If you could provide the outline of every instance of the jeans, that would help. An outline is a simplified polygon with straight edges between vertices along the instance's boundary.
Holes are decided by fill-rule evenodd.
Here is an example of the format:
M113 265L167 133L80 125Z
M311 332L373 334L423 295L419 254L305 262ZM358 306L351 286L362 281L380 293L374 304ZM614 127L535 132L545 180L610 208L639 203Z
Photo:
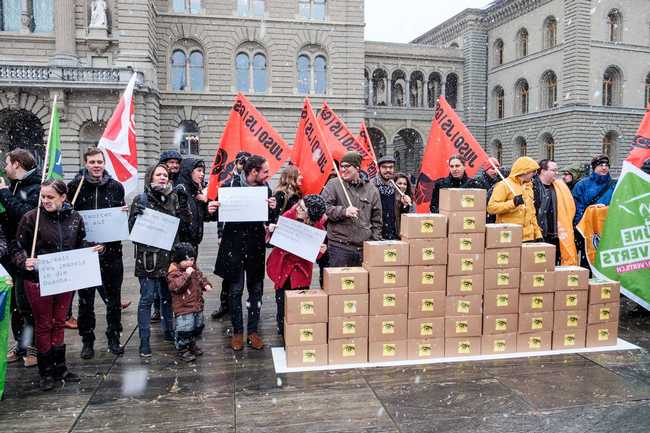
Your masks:
M363 257L363 252L361 248L347 249L330 243L328 246L328 253L329 259L328 267L357 267L362 265Z
M151 308L155 293L159 293L161 301L161 328L165 335L172 335L173 331L173 320L170 294L166 282L164 278L155 278L139 277L140 285L140 298L138 306L138 326L140 339L148 341L150 336Z
M248 292L247 308L248 312L247 325L247 332L250 334L257 331L262 302L263 284L263 280L251 281L246 274L245 269L242 269L239 280L229 282L230 294L230 311L233 328L233 334L243 334L243 323L242 298L245 280Z
M68 309L73 292L69 292L47 296L40 296L40 284L28 280L24 280L24 288L32 308L35 320L35 334L36 346L39 353L47 353L52 347L64 345L64 326Z
M175 342L177 350L187 350L195 341L196 337L200 335L204 326L204 319L203 312L198 312L194 313L190 313L176 316Z

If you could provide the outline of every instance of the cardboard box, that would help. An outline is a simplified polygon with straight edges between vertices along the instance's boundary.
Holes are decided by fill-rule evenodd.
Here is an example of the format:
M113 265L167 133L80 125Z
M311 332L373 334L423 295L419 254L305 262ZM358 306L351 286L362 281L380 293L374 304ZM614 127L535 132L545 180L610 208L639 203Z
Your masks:
M554 312L527 313L523 313L519 314L518 334L531 333L537 333L541 332L552 331L554 324Z
M445 315L449 317L462 316L477 315L482 314L482 295L468 295L466 296L446 296L446 302Z
M481 345L481 354L486 355L491 355L513 353L517 351L517 333L508 333L506 334L490 334L482 336Z
M590 305L588 308L588 323L589 325L597 323L612 322L619 322L619 315L620 303L616 302L617 303L611 303Z
M576 266L557 266L555 269L555 282L556 290L562 291L567 290L588 290L589 286L589 270L587 269Z
M615 282L592 280L589 283L589 305L606 303L619 302L620 298L620 282Z
M500 290L493 290L485 291L484 294L483 306L484 314L488 315L501 314L518 314L519 294L518 289L502 289Z
M521 225L515 224L486 224L486 249L499 248L520 247L522 243L523 229Z
M546 331L544 332L539 332L522 334L518 334L517 339L517 352L534 352L551 350L552 344L552 331Z
M433 339L411 339L407 340L408 356L409 360L440 358L444 357L444 338L437 338Z
M328 295L322 290L313 289L315 290L287 290L285 293L285 320L288 324L305 323L326 323L328 316Z
M482 336L483 315L473 315L475 316L451 317L445 317L445 335L447 338L452 337L462 337L469 336L467 337Z
M447 262L447 254L448 242L447 238L441 238L437 239L409 239L409 254L410 266L416 266L445 265Z
M292 368L322 366L328 364L328 344L321 344L323 345L299 346L294 346L286 348L287 367Z
M538 271L536 272L522 272L520 278L520 293L532 293L555 292L555 275L553 271L546 272L544 271Z
M329 296L329 309L330 317L367 316L369 311L369 294L358 294L356 295L333 295Z
M454 254L477 253L483 253L485 248L485 233L456 233L454 234L450 234L448 238L448 253Z
M556 331L561 330L559 331L567 330L574 331L578 329L586 329L587 323L587 311L554 311L554 321L553 330Z
M477 274L473 275L451 276L447 277L447 288L446 293L451 296L460 295L482 295L484 291L483 282L484 284L484 278L483 274Z
M353 338L330 340L328 346L328 357L330 365L343 364L351 364L364 363L368 362L368 343L367 338Z
M454 338L445 338L445 357L451 357L474 356L481 354L481 337L454 337Z
M447 272L448 276L463 275L482 274L484 270L484 254L449 254L448 261Z
M386 341L403 340L407 340L407 314L401 315L371 316L369 318L369 328L368 337L370 342Z
M510 268L506 269L484 269L484 290L502 289L513 288L519 289L520 285L520 270L517 268Z
M323 290L330 295L349 294L359 294L368 293L368 284L369 280L368 271L361 267L340 267L336 268L325 268L323 274Z
M433 339L436 338L444 338L444 328L445 326L444 317L437 318L430 318L408 319L408 326L407 336L409 340Z
M369 342L369 362L373 363L402 361L408 358L407 340L394 340L392 341Z
M579 290L575 291L559 291L555 293L554 302L554 311L574 311L578 310L582 311L586 311L588 307L588 290Z
M342 317L330 317L328 324L328 337L330 340L335 339L348 339L353 338L368 337L368 316L349 316L345 317L341 316Z
M586 341L586 328L583 327L579 329L565 330L554 330L552 338L552 349L554 350L573 349L584 348Z
M287 324L285 321L284 326L284 337L285 347L295 346L316 345L327 344L327 323L301 324Z
M522 272L539 272L554 271L555 267L556 253L556 249L554 245L546 243L523 243L521 247L521 268Z
M408 287L401 287L399 288L395 288L375 289L370 292L369 315L382 315L407 314L409 308L408 299Z
M442 211L441 209L440 213L448 217L448 234L459 233L484 233L485 229L486 215L485 211L474 212L450 211Z
M485 211L487 203L487 191L482 189L473 189L450 188L446 189L441 189L439 193L439 209L449 211Z
M371 292L373 289L402 287L408 287L408 266L396 266L394 267L377 267L369 268L369 288Z
M586 335L586 347L595 347L614 346L617 344L618 332L618 322L610 322L608 323L600 323L588 325Z
M518 314L502 314L498 315L485 315L483 319L483 333L487 335L496 334L501 334L516 333L518 329Z
M545 293L519 294L519 314L528 313L550 312L554 311L554 302L555 294L551 292Z
M434 266L409 266L408 281L408 287L410 292L429 291L435 291L446 292L446 265L436 265Z
M372 267L391 266L403 266L409 264L409 248L407 242L395 240L385 241L366 241L363 245L363 262L364 268Z
M400 238L403 240L408 239L409 241L415 239L444 238L447 234L447 217L440 214L424 214L409 213L401 215L400 228Z
M446 305L445 302L446 297L444 292L411 292L408 297L408 318L410 319L432 317L444 317Z
M495 249L485 249L485 268L488 269L503 268L501 269L510 268L520 268L521 248L497 248Z

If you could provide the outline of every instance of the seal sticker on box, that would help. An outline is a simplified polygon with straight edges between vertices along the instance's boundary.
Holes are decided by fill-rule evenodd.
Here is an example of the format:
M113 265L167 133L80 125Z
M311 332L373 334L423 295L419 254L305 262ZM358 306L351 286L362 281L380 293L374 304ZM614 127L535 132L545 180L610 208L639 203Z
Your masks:
M471 217L467 216L469 217L463 217L463 229L466 230L472 230L476 229L476 221L475 217Z
M385 249L384 252L384 262L387 263L397 262L398 256L398 254L397 249Z
M434 222L431 220L422 220L420 226L420 232L424 234L429 234L434 232Z
M356 321L344 321L342 324L342 333L345 334L355 334L356 332Z
M612 291L611 287L602 287L601 290L600 295L601 293L601 299L611 299Z
M508 230L504 230L500 232L499 237L499 242L502 243L511 243L512 241L512 232Z
M397 279L397 275L395 271L384 271L384 276L383 280L384 284L395 284Z
M509 306L509 295L507 294L499 294L498 296L497 294L496 303L497 307L504 307Z
M302 357L303 363L312 363L316 362L317 358L315 349L303 349L302 353Z
M420 323L420 336L429 336L433 335L433 323L431 322Z
M384 294L383 297L383 307L395 307L397 298L395 294Z
M474 267L474 260L471 258L463 258L461 262L461 270L464 272L469 272L473 271Z
M579 317L576 315L568 315L567 318L566 326L569 327L578 327L579 321Z
M529 348L532 349L540 349L542 345L542 340L540 337L532 336L534 337L529 337Z
M497 275L497 285L502 286L508 285L510 282L510 274L506 272L499 272Z
M422 260L426 261L430 261L435 259L435 252L433 247L424 247L426 248L422 248Z
M396 346L395 344L391 343L384 343L382 347L382 356L390 357L395 356L397 351Z
M458 313L467 314L470 312L471 302L466 300L459 300L457 303L457 311Z
M382 324L382 334L394 334L395 332L395 322L393 321L383 321Z
M418 356L423 357L427 357L431 355L432 351L432 345L429 343L420 343L422 344L418 344Z
M433 298L426 298L421 300L421 311L424 312L432 312L434 309L434 302Z
M435 272L422 271L422 275L421 284L426 285L434 285L435 281Z
M469 328L469 325L467 321L456 321L455 324L455 332L458 333L467 333Z
M459 241L459 249L462 251L471 251L472 249L473 243L471 238L460 238Z
M533 276L533 287L544 287L545 283L545 275L543 274L537 274Z
M313 342L314 332L312 328L303 328L305 329L300 329L300 341L303 342Z
M574 346L576 342L576 339L575 334L566 334L564 337L564 346Z
M470 341L459 341L458 344L458 352L456 353L463 354L470 354L472 349Z
M600 320L609 320L611 316L610 312L610 308L601 308L599 311L599 316Z
M355 288L355 277L353 276L343 276L345 277L341 277L341 286L342 290L354 290Z
M463 292L471 292L473 289L473 281L470 277L469 279L461 279L460 284L460 291Z
M533 296L531 299L531 309L543 309L544 307L544 300L543 296Z
M546 263L547 260L545 251L538 251L534 252L534 262L535 264L539 264Z
M352 357L356 356L356 346L353 342L348 344L343 344L342 349L342 356L345 357Z
M507 329L507 322L508 324L507 318L499 318L495 320L495 330L498 331L506 331Z
M599 329L598 332L598 341L605 341L609 340L609 331L606 327L605 329Z
M543 329L544 326L543 319L542 317L533 317L531 320L531 329L537 330L542 329Z
M506 341L501 339L498 339L494 341L494 352L504 352L506 349Z
M355 300L347 300L349 301L344 301L344 313L347 314L352 314L357 313L357 301Z
M475 197L472 195L463 194L462 196L461 203L461 207L464 208L474 208L475 206Z
M579 276L576 274L571 274L567 276L567 286L570 287L578 287L579 283Z
M311 315L315 314L315 309L314 302L312 301L301 301L300 304L300 314L303 315Z
M567 294L565 300L566 298L565 306L568 307L576 307L578 304L578 296L575 294Z

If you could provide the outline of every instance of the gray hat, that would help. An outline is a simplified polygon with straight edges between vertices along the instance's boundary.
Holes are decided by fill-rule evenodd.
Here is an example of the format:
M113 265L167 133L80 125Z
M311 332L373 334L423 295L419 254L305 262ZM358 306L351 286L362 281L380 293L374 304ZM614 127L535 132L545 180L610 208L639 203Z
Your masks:
M380 166L383 164L391 163L395 165L396 161L392 156L387 155L379 158L377 165Z

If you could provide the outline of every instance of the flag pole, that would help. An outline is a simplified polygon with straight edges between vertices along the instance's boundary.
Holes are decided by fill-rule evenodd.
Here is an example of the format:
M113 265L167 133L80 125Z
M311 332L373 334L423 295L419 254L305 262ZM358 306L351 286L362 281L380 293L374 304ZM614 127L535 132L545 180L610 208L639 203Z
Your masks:
M489 163L492 167L498 174L502 180L507 186L514 196L518 196L517 195L514 190L510 184L500 171L490 159L489 156L487 159Z
M85 179L85 176L82 175L80 182L77 188L71 203L72 206L74 207L75 204Z
M344 183L341 176L335 161L327 143L325 140L324 145L326 149L329 157L332 162L332 165L343 190L345 196L350 207L354 207L353 206ZM320 130L320 125L316 121L316 127ZM323 136L322 131L319 130L321 138Z

